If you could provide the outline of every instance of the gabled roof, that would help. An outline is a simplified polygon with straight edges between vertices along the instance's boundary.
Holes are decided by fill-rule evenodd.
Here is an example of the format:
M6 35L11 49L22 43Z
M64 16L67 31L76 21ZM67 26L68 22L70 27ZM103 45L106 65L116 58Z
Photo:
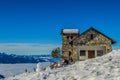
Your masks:
M112 44L116 43L116 41L115 41L109 37L99 31L92 27L90 28L84 32L74 39L74 40L79 37L83 35L88 32L88 31L93 30L99 33L100 34L101 34L110 40L111 40ZM72 39L72 41L73 41L73 40Z

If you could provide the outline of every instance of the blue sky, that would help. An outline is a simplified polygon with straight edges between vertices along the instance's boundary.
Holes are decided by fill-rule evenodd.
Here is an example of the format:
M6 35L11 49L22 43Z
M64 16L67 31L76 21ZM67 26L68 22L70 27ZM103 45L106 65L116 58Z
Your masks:
M61 29L66 28L76 28L80 29L80 33L84 32L86 30L92 26L105 34L110 37L117 41L117 43L113 46L119 46L120 44L120 17L120 1L118 0L0 0L0 47L1 47L0 51L9 53L20 54L41 54L50 53L51 49L61 45L61 37L60 33ZM33 45L37 45L37 48L33 46ZM44 49L43 50L44 46L48 47ZM25 50L24 50L20 47L24 47ZM15 49L13 45L17 47Z

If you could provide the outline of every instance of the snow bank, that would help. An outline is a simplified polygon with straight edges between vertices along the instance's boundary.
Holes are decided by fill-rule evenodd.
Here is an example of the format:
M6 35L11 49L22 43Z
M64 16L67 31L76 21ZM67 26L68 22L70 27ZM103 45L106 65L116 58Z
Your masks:
M39 72L28 73L26 73L13 77L6 78L5 80L120 80L120 50L113 50L112 52L101 57L98 57L93 59L89 59L85 61L81 61L74 63L76 64L70 65L66 67L55 69L52 70L48 69L45 71L40 71L39 73L43 74L42 75L42 77L37 73Z

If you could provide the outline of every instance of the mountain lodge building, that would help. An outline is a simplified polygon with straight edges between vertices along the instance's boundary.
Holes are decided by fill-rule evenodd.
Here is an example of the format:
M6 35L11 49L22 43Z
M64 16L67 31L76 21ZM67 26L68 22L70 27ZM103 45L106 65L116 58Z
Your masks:
M90 28L86 31L81 34L79 33L79 29L62 29L61 33L62 37L62 52L63 58L70 59L71 59L72 57L73 61L83 60L91 58L94 58L98 56L101 56L112 51L112 44L116 43L115 42L114 40L100 32L92 27Z

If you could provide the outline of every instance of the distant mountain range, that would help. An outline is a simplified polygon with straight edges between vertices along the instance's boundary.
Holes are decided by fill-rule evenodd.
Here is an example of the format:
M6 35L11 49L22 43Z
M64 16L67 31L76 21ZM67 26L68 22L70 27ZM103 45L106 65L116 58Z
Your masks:
M12 54L0 53L0 63L32 63L45 62L56 62L60 60L60 58L56 58L58 59L52 57L51 55L18 55Z

